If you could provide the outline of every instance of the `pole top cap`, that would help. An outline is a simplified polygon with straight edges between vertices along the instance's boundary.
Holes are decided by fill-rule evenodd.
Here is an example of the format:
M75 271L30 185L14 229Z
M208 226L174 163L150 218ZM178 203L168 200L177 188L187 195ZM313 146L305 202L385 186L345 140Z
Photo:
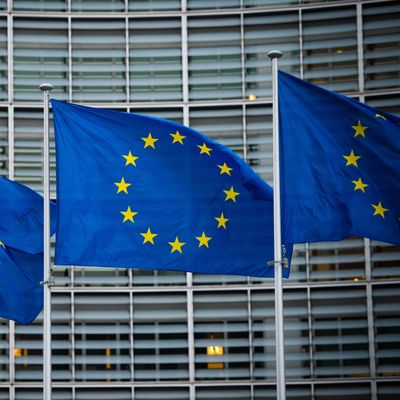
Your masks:
M51 91L53 89L53 85L49 83L43 83L39 85L40 90L45 91Z
M277 50L273 50L269 52L268 51L267 56L271 59L283 57L281 56L283 55L281 51Z

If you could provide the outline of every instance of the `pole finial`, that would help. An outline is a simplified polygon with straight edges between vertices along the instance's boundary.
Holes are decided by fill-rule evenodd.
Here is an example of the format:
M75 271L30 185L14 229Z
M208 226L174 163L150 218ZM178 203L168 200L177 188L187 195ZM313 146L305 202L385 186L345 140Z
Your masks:
M283 55L281 51L277 50L272 50L267 53L267 55L271 60L275 58L279 58Z
M43 83L39 85L40 90L45 91L51 91L53 89L53 85L49 83Z

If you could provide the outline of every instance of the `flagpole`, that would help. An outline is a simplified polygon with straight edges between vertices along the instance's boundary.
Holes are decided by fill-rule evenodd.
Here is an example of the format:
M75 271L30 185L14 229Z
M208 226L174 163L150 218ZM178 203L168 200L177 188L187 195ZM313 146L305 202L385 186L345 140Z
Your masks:
M49 93L54 87L48 83L44 83L39 86L43 93L44 125L43 154L43 186L44 208L44 226L43 230L44 238L44 267L43 282L44 295L43 318L43 400L51 400L52 389L51 374L51 304L50 273L50 220L49 167Z
M285 381L284 340L283 313L283 300L282 277L283 260L282 257L281 234L280 179L279 146L279 130L278 75L278 60L282 55L281 51L273 50L267 54L272 63L272 82L273 90L272 94L273 102L273 178L274 200L274 256L275 278L275 330L276 364L277 400L286 400Z

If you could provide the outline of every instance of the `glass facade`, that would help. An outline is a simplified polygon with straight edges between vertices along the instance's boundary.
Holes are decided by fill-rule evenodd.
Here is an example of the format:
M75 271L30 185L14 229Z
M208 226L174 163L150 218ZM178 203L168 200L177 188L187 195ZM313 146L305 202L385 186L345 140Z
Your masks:
M272 182L272 143L271 72L266 53L275 48L285 52L279 66L286 71L334 91L339 91L385 111L400 114L400 1L392 0L7 0L0 0L0 176L13 178L41 192L42 188L42 102L38 84L48 81L54 84L53 98L167 118L192 126L234 149L263 179ZM187 400L240 399L275 399L275 350L273 281L254 278L189 274L175 272L54 266L56 285L52 290L53 399ZM346 241L296 245L290 278L284 282L286 368L288 400L393 400L400 397L400 248L360 238L350 238ZM42 317L27 327L0 319L0 399L42 399ZM55 163L53 140L51 147L51 192L55 199Z

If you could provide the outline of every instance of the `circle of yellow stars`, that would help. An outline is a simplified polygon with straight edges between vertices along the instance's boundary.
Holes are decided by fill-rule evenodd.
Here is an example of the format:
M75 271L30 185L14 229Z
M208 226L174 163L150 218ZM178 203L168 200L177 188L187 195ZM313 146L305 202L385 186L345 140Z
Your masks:
M123 215L122 223L135 223L135 217L140 213L131 209L131 205L128 205L127 209L119 212ZM147 244L155 245L155 241L158 234L153 232L149 226L146 232L139 232L143 239L143 245ZM224 188L223 192L225 195L225 202L231 201L236 204L240 192L235 191L234 185L229 188ZM128 195L128 190L133 184L125 181L125 177L121 177L120 181L113 184L117 187L116 194L124 194ZM173 241L167 243L171 246L170 253L178 252L183 255L183 248L186 244L186 242L181 241L177 235ZM194 237L198 242L198 248L209 248L212 237L208 236L204 230L200 235ZM121 156L125 161L125 166L137 167L136 161L141 159L133 154L131 149ZM140 137L144 144L144 148L156 149L156 142L160 139L150 133L145 137ZM217 223L217 229L222 229L227 230L229 220L222 211L219 215L214 217ZM199 150L199 155L211 157L213 149L204 142L197 146ZM172 145L177 144L184 145L184 140L187 138L177 130L175 133L170 133L172 140ZM217 164L220 175L227 174L229 177L234 169L225 162L221 165Z
M346 161L346 167L353 167L358 168L358 162L363 156L355 154L354 150L352 148L348 155L343 155L343 157ZM351 126L354 131L354 138L360 136L366 140L366 131L369 127L364 125L359 119L356 124ZM374 210L373 212L373 216L379 216L385 219L385 212L390 211L383 206L381 200L376 204L371 204L371 206ZM356 180L351 181L354 185L354 191L360 191L366 195L366 190L369 185L367 183L363 182L361 176ZM380 118L386 120L386 118L380 114L376 114L375 117Z

